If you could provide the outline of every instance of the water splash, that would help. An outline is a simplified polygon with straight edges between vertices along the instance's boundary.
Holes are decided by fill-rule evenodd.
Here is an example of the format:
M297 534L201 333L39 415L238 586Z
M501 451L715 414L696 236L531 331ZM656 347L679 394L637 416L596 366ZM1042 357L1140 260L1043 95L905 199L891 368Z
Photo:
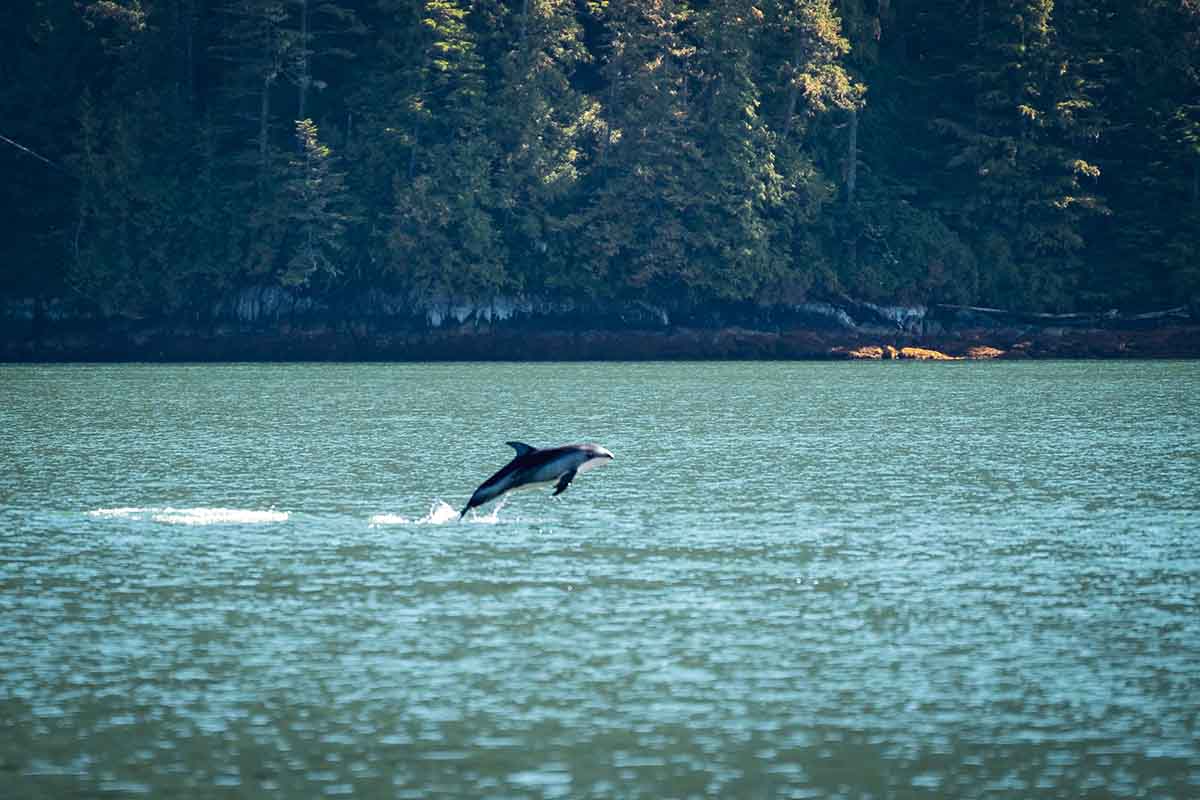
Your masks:
M454 508L440 499L434 499L429 511L425 516L415 519L397 514L382 513L371 516L368 521L371 527L389 525L440 525L456 520L458 515Z
M495 524L499 522L499 512L505 505L508 499L507 497L502 497L487 515L479 516L472 516L471 521L484 524Z
M440 525L457 520L459 516L458 512L451 506L443 501L439 499L435 500L427 516L418 521L418 524L427 524Z
M435 499L431 505L428 513L422 517L414 519L402 515L384 513L372 515L368 521L372 527L390 525L441 525L458 521L460 513L452 506L440 499ZM506 498L502 498L488 515L478 515L472 512L464 518L462 522L477 524L495 524L499 522L498 514L505 504Z
M89 517L105 519L125 519L191 526L221 524L260 524L286 522L290 516L289 512L272 509L241 509L201 507L187 508L161 507L119 507L97 509L86 512Z

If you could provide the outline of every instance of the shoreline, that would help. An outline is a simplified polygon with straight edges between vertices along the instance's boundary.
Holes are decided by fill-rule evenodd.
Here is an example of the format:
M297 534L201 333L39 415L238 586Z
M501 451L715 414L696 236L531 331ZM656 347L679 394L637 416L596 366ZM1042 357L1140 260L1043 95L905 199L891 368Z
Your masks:
M795 360L825 361L878 360L1174 359L1200 358L1200 325L1173 325L1142 330L1084 329L968 329L931 335L807 329L765 330L733 326L715 328L536 330L466 327L430 330L387 330L361 321L297 326L291 323L207 326L133 325L47 330L0 338L0 361L15 363L52 362L169 362L388 361L409 362L508 361Z
M63 299L0 298L0 362L409 361L766 360L923 360L1200 358L1200 311L1185 306L1149 313L1100 312L1058 315L950 305L877 305L847 297L790 304L725 303L660 305L637 301L605 301L527 296L498 296L482 301L449 296L403 297L370 290L323 304L302 294L273 287L247 287L195 312L140 318L111 315Z

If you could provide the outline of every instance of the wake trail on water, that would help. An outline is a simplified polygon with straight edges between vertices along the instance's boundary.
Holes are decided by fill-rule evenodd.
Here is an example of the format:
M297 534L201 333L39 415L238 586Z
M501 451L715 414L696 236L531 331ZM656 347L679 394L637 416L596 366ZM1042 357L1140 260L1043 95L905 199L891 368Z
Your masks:
M402 515L385 513L373 515L369 520L369 524L373 526L398 525L441 525L457 521L460 513L452 506L440 499L434 499L429 511L425 516L414 519ZM499 513L505 503L505 499L501 499L487 516L470 513L461 520L465 523L478 524L495 524L499 522Z
M93 519L149 522L170 525L198 526L215 525L266 525L288 522L292 516L291 512L272 509L242 509L217 507L129 506L99 508L87 511L85 515ZM458 521L459 513L454 507L440 499L435 499L424 516L413 517L392 513L381 513L371 516L368 521L371 527L396 525L407 526L442 525ZM505 503L503 498L486 514L470 513L461 521L472 524L498 524L499 514Z
M104 519L123 519L139 521L148 521L165 524L196 526L219 524L265 524L287 522L291 513L272 508L266 509L239 509L212 507L177 508L169 507L124 507L95 509L87 512L88 517Z

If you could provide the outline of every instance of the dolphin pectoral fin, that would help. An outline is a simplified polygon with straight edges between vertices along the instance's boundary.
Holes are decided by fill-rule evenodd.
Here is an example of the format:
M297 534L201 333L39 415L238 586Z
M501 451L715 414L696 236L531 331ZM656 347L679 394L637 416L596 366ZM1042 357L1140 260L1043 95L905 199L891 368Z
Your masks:
M525 443L517 441L510 441L505 443L514 449L517 457L523 456L538 449Z
M552 496L556 496L565 491L576 475L576 470L570 470L570 471L562 475L556 485L555 491Z

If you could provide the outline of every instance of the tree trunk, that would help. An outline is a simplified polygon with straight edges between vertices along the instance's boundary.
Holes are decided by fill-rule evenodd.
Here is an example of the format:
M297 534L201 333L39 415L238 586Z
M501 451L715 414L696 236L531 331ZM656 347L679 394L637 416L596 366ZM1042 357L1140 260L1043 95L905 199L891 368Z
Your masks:
M616 98L619 85L621 66L620 61L621 57L619 53L614 57L612 73L609 89L609 99L607 113L605 117L604 136L600 144L600 151L598 155L598 161L601 166L605 165L607 151L611 140L612 120L616 112Z
M309 63L308 0L299 0L300 6L300 15L301 31L299 44L300 63L298 81L298 106L297 119L306 119L306 98L310 82L309 69Z
M801 39L797 33L794 49L792 65L793 74L787 102L783 132L783 138L786 139L790 134L799 92L797 80L802 52Z
M195 25L196 19L195 0L186 0L184 7L185 59L186 67L185 82L189 110L194 108L196 103L195 90Z
M1194 208L1200 209L1200 157L1193 159L1192 184L1192 203Z
M858 110L856 105L850 108L849 135L849 140L847 157L846 188L846 204L848 209L853 203L857 180L858 122Z
M857 262L857 250L858 230L853 227L855 223L851 216L853 209L857 180L858 120L858 111L857 106L852 106L850 110L846 179L845 185L846 191L847 239L847 263L853 267Z
M269 74L264 76L261 91L259 129L258 139L260 162L260 175L265 178L268 162L270 95L270 88L273 81L273 76Z
M523 0L522 5L519 32L519 44L521 53L524 54L526 50L527 24L528 20L529 0Z
M408 177L410 181L414 178L415 174L416 163L419 146L419 129L414 125L412 146L410 150L410 155L408 167Z
M976 15L976 34L975 49L980 50L983 46L984 20L984 11L983 0L977 0ZM977 85L974 95L974 121L975 133L977 137L981 134L982 120L982 99L980 89Z

